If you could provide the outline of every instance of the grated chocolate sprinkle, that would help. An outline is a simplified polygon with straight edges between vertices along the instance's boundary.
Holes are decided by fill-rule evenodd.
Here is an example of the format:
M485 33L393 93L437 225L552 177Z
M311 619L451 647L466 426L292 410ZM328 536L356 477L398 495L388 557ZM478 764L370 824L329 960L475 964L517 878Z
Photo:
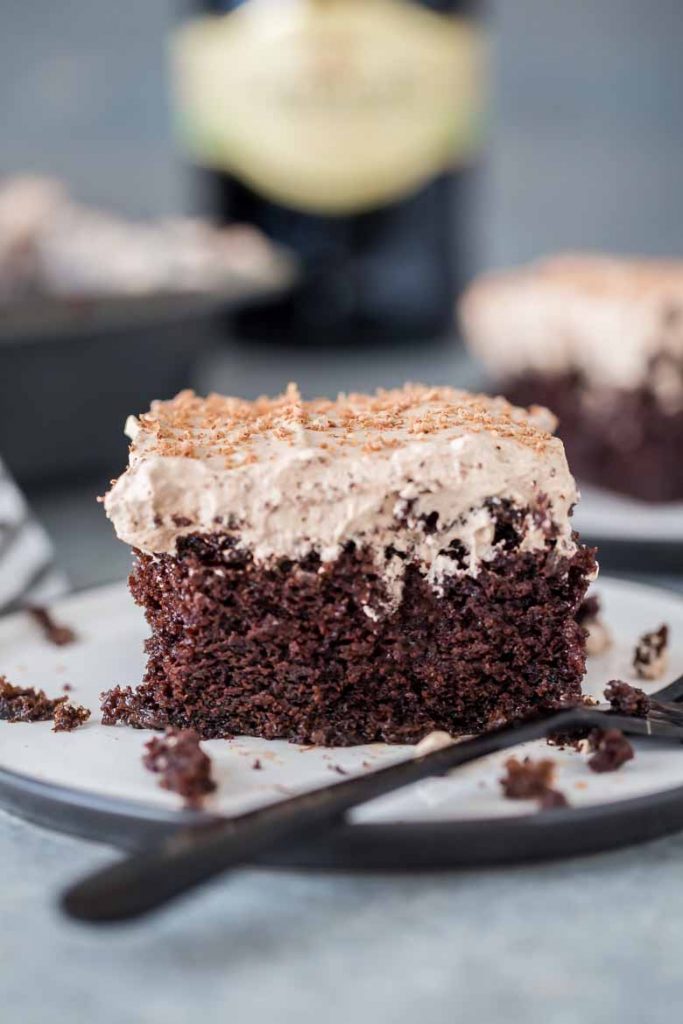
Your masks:
M304 430L328 435L318 446L331 451L351 444L368 453L390 450L398 446L397 431L402 431L412 439L420 439L453 428L487 432L497 437L513 439L539 451L544 451L551 435L531 420L544 412L538 406L526 411L515 407L502 398L465 392L448 387L430 387L412 383L396 389L379 389L372 395L355 393L341 394L334 401L323 398L303 401L296 385L291 383L283 394L273 398L262 396L253 401L215 394L203 398L188 389L169 401L152 403L151 409L137 419L148 453L201 459L206 454L223 456L228 467L244 464L244 455L250 461L259 461L255 443L266 438L290 445L295 445Z

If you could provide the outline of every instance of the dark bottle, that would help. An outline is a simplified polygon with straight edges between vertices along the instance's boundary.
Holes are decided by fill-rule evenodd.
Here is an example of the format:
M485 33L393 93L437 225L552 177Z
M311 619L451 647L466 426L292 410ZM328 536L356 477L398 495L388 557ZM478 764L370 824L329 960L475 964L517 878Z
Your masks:
M288 297L242 312L237 321L241 335L321 344L413 340L443 335L450 327L454 293L466 276L468 199L482 117L482 41L469 2L450 0L204 0L194 18L183 24L175 40L174 75L180 131L200 172L204 205L222 220L250 222L297 254L303 267L300 282Z

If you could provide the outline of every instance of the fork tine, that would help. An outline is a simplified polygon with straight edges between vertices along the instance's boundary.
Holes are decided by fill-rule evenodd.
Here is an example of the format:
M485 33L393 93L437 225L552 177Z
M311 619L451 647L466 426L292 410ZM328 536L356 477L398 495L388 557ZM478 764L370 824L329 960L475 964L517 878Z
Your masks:
M683 728L683 710L671 705L659 705L655 704L648 713L647 718L653 721L666 721L679 726Z
M672 703L683 702L683 674L675 680L661 689L648 695L652 700Z

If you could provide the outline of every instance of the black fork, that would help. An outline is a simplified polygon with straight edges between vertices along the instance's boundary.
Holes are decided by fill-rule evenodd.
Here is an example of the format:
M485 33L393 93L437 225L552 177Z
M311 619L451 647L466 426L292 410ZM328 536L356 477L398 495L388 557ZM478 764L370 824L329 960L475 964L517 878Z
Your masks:
M246 864L270 848L311 837L338 822L351 808L432 776L438 776L489 755L552 734L592 728L616 728L625 733L654 740L683 740L683 676L650 696L651 707L646 717L627 716L613 711L580 705L502 727L433 752L302 794L211 825L179 831L178 835L152 848L119 861L85 878L64 892L61 906L70 917L89 922L113 922L137 917L159 907L225 871Z

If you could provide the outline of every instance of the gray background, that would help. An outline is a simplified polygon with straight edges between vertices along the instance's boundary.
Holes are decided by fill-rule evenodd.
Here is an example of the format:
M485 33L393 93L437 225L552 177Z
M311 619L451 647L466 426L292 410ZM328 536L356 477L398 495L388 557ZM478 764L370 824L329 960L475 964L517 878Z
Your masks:
M480 259L487 263L512 262L563 246L587 246L680 255L683 230L681 187L683 164L683 4L676 0L499 0L488 4L492 43L492 118L486 175L480 203ZM3 0L0 17L0 172L40 169L68 178L81 198L106 203L135 214L166 212L184 206L188 188L172 143L165 77L165 36L180 5L164 0L58 0Z

